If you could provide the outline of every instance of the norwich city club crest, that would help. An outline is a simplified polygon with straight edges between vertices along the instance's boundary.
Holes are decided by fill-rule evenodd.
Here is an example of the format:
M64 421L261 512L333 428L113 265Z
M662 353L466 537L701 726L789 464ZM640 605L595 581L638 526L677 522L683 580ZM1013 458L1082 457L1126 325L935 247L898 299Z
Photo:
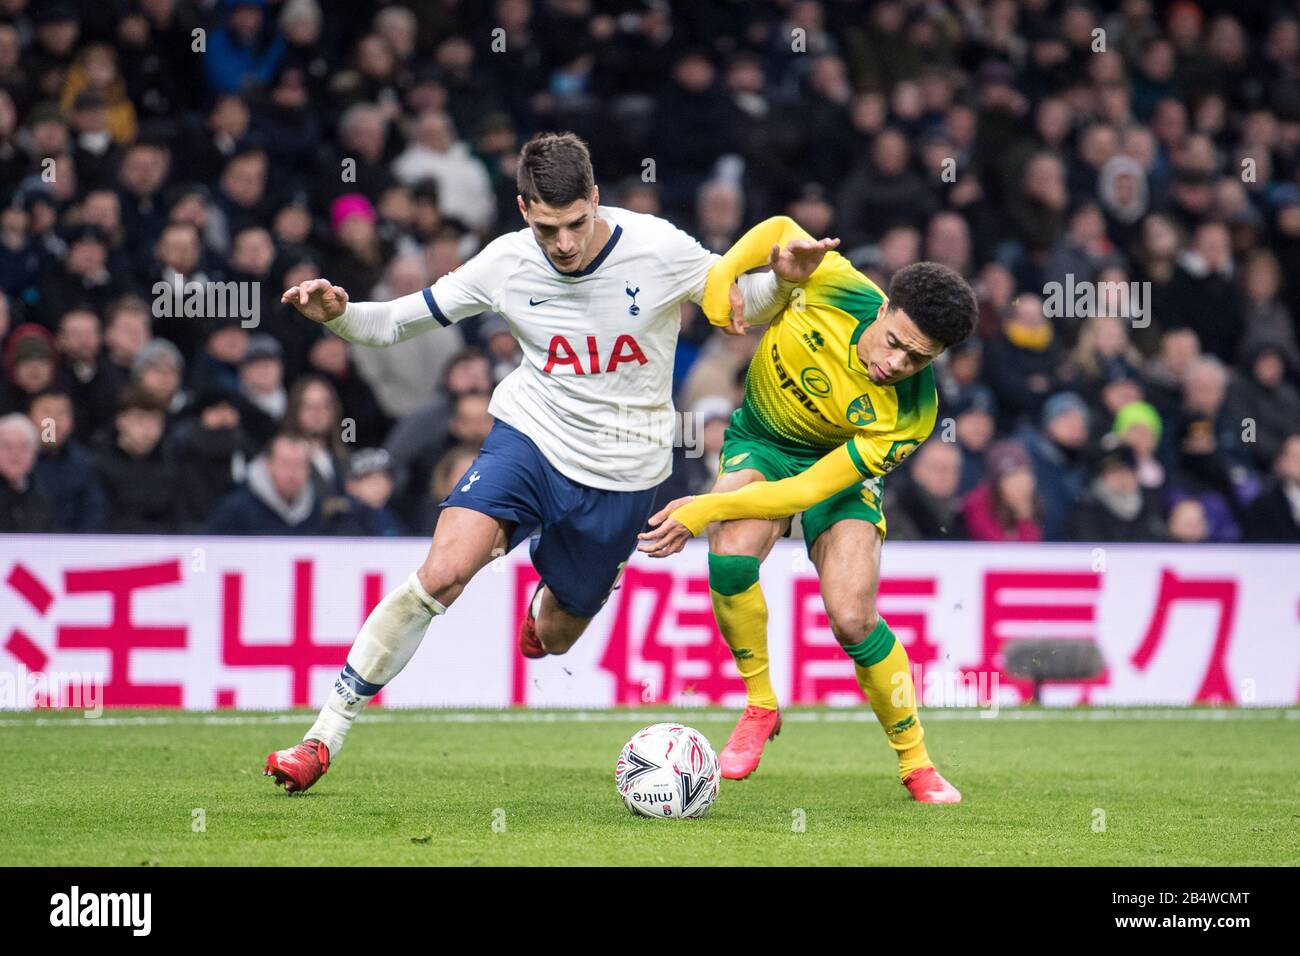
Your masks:
M865 427L875 422L876 414L868 394L864 393L853 400L848 406L845 413L848 421L853 427Z

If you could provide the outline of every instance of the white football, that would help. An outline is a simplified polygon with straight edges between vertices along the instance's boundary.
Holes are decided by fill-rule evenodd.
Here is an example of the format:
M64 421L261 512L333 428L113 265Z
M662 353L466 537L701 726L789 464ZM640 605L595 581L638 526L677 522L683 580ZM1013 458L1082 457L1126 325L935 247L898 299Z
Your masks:
M718 758L705 736L691 727L673 723L658 723L644 728L633 735L620 754L615 767L616 788L625 805L635 814L657 818L699 818L707 813L716 800L721 776Z

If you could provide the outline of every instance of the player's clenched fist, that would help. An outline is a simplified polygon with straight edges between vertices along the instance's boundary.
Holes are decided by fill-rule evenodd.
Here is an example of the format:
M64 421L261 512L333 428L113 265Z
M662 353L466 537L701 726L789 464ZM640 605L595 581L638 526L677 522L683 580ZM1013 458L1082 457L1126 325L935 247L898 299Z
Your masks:
M282 294L281 302L291 304L304 316L318 323L324 323L340 317L344 312L348 302L348 295L342 287L333 285L326 279L318 278L309 280L288 289Z

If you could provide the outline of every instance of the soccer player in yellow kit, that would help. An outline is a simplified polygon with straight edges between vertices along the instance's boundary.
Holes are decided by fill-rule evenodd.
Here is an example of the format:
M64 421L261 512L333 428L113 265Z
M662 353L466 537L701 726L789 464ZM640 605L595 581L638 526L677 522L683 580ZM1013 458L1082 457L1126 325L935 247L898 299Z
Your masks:
M711 323L736 331L745 327L732 286L740 274L783 257L804 261L806 279L792 288L788 304L766 329L747 374L744 403L732 416L723 444L719 477L711 493L672 502L653 517L638 549L658 558L677 552L688 538L708 529L710 590L717 622L747 687L747 707L721 754L722 776L741 780L757 767L765 742L780 731L780 712L768 672L766 605L759 584L759 565L798 512L803 514L803 531L833 633L855 665L856 676L899 759L899 777L915 799L928 803L958 803L961 793L937 772L925 748L907 653L876 609L881 547L887 525L881 504L883 477L903 461L931 434L937 414L937 393L930 363L945 349L967 339L977 318L974 291L955 271L936 263L916 263L894 274L888 295L833 250L835 240L816 242L789 217L775 217L752 228L711 268L702 305Z

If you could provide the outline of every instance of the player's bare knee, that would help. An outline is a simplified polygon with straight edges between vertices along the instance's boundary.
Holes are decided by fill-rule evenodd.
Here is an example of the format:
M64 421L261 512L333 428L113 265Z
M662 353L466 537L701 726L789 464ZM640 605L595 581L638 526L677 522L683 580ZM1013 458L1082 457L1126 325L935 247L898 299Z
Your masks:
M731 522L720 522L710 526L708 530L709 549L711 553L722 555L732 555L744 553L742 549L744 542L733 532L728 532L728 526L734 527Z
M761 556L767 550L763 547L771 537L774 541L774 536L756 532L756 521L723 521L710 526L708 536L710 552L717 555Z
M431 554L417 571L417 576L425 592L447 606L458 597L473 576L473 572L459 562L452 561L437 555Z
M878 623L879 617L873 602L867 602L844 608L827 608L827 613L833 635L841 645L849 645L861 643Z

